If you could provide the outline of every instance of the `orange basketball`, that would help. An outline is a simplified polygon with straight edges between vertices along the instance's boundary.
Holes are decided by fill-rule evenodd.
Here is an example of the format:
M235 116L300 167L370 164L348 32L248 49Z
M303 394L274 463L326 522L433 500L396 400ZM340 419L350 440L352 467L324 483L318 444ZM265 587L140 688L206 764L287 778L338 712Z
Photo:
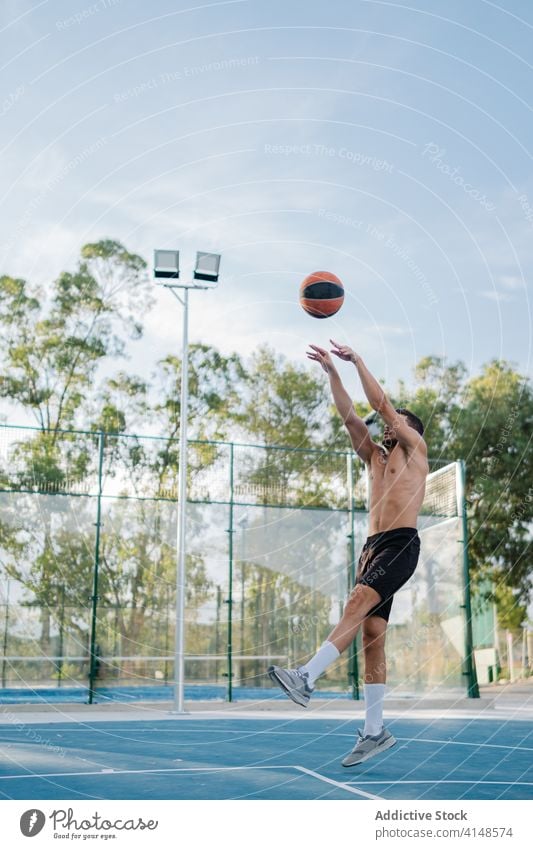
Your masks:
M299 300L302 307L309 315L321 319L329 317L337 313L340 309L344 300L344 288L342 283L336 275L330 272L318 271L307 276L301 284Z

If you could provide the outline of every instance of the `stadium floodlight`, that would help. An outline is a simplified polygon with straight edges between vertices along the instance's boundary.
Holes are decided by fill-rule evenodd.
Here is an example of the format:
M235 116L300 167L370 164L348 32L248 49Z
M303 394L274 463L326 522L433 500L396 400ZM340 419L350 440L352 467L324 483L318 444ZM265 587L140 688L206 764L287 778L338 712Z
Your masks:
M220 262L221 258L219 254L202 252L197 252L194 273L194 279L215 283L218 281Z
M157 279L179 279L179 250L156 249L154 252L154 277Z
M186 570L186 510L187 488L187 447L188 401L189 392L188 385L189 348L188 337L189 311L189 289L208 289L218 282L220 255L197 251L193 282L179 282L179 250L157 249L154 253L154 279L165 281L161 284L170 290L183 307L182 358L180 404L180 434L177 515L177 558L176 581L176 614L174 712L184 713L184 670L185 624ZM198 285L197 280L208 281L211 285ZM177 294L176 289L183 289L183 298Z

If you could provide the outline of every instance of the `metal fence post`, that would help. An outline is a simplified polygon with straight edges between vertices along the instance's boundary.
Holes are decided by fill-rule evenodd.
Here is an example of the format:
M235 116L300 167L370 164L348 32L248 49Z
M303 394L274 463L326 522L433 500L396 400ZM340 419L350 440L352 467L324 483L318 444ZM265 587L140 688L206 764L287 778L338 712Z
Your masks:
M467 678L467 696L473 698L480 698L474 657L473 640L471 598L470 577L468 547L468 525L466 499L465 495L466 487L466 466L464 460L457 460L457 499L461 517L462 525L463 580L464 594L464 603L460 606L464 609L465 619L465 674Z
M59 658L57 668L57 685L60 689L62 681L63 660L64 642L64 631L65 597L65 588L62 584L61 591L61 602L60 613L59 630L58 653Z
M226 601L228 606L227 629L227 675L228 679L227 690L227 698L228 702L232 702L233 695L232 690L233 668L232 660L233 618L233 561L234 509L234 444L230 443L230 490L229 513L229 524L228 533L229 537L228 550L229 564L228 587L228 597Z
M355 585L356 574L355 551L355 506L354 483L354 469L353 454L349 453L347 456L347 476L349 503L350 525L350 532L348 535L350 542L350 558L348 580L348 590L351 591ZM352 680L352 699L356 700L360 700L357 636L350 646L349 663L349 676Z
M94 685L96 677L97 667L98 662L96 654L96 630L98 595L99 566L100 548L101 514L102 487L103 473L104 443L105 437L104 433L100 430L98 438L98 478L96 527L95 540L92 596L90 597L91 605L90 655L89 678L89 692L88 703L92 705L94 698Z
M6 674L7 658L8 638L9 612L10 590L10 579L7 577L7 588L5 610L4 632L3 637L3 649L2 664L1 685L4 689L6 685Z

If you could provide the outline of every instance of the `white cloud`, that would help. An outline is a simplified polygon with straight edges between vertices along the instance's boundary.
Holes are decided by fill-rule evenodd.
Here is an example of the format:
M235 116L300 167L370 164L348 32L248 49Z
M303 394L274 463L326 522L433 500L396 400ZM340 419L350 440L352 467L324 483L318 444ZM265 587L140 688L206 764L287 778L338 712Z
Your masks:
M523 278L519 276L515 275L504 275L499 278L499 282L504 288L512 290L519 290L525 288L525 282Z
M485 290L478 293L485 298L494 301L498 303L514 301L514 297L506 293L495 290Z
M389 337L394 337L410 335L411 329L406 326L400 325L378 324L368 328L371 332L376 333L380 336Z

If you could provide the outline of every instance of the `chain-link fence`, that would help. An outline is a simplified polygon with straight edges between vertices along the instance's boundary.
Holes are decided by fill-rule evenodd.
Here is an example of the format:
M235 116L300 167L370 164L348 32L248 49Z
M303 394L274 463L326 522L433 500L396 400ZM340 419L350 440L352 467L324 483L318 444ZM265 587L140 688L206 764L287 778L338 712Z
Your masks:
M173 683L176 589L176 501L179 455L177 439L71 431L63 433L2 425L0 429L0 630L2 642L2 686L7 689L112 687L148 695L169 690ZM296 665L315 651L339 616L355 575L355 563L367 533L366 477L363 464L347 452L194 441L190 442L187 517L186 646L186 697L231 697L256 694L271 686L264 672L270 663ZM469 657L462 515L457 475L458 463L433 471L419 528L422 542L421 562L413 578L396 596L388 634L388 681L393 692L413 695L434 690L465 688ZM358 696L362 663L355 649L329 670L320 688Z

